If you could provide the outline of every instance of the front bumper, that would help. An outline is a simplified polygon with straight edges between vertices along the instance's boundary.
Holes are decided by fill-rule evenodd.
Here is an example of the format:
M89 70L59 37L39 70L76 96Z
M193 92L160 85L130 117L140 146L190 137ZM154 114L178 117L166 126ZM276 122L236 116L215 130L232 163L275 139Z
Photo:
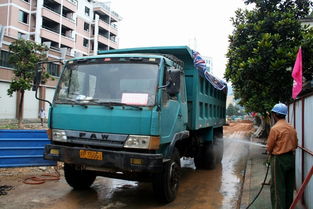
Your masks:
M59 145L48 144L45 147L44 159L49 160L60 161L65 163L86 166L94 167L104 169L110 169L123 172L123 171L134 172L150 172L157 173L162 172L163 166L163 154L155 154L137 153L121 151L117 151L98 149L88 149L80 147L71 147ZM102 160L95 160L80 158L80 151L82 150L100 152L102 153ZM133 159L140 159L141 164L133 164ZM51 149L58 150L58 154L52 154Z

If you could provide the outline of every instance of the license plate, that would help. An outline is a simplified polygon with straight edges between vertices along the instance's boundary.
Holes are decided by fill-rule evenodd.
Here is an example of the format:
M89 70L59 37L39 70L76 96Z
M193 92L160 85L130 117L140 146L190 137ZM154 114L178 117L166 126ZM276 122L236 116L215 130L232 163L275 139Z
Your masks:
M103 159L102 154L102 152L92 151L84 150L80 150L80 158L87 159L97 160L101 160Z

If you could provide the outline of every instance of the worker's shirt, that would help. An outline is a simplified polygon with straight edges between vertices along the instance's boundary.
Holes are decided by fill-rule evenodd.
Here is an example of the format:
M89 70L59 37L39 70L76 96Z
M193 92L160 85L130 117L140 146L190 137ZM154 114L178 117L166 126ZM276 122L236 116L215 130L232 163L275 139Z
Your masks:
M46 116L46 115L45 111L40 111L39 114L40 119L41 118L45 118Z
M292 151L294 151L297 147L298 140L297 139L297 134L294 128L283 119L277 121L275 125L271 128L267 141L267 150L270 154L277 155L283 154Z

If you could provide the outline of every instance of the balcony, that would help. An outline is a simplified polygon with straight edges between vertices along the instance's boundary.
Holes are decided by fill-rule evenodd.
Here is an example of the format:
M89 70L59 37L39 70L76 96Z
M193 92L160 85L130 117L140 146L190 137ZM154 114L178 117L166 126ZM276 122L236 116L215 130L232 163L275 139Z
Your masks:
M75 28L75 22L73 20L63 17L62 18L62 24L69 28L74 30Z
M65 45L71 48L75 47L74 46L74 42L73 33L72 35L73 31L72 30L68 28L63 25L62 26L61 33L62 37L61 40L61 44Z
M72 10L64 6L62 8L62 16L66 18L67 20L72 22L74 23L76 22L73 18L75 12Z
M44 28L40 31L46 31L43 34L44 38L46 38L50 40L58 40L59 35L60 31L60 24L57 22L52 20L45 17L43 17L42 22L42 28Z
M100 27L108 31L110 26L109 25L109 24L104 21L100 19L99 20L99 27Z
M78 4L76 0L64 0L63 2L63 6L69 9L70 10L74 11L72 12L77 12L77 6Z
M74 53L73 49L69 46L61 44L61 49L60 47L61 52L63 50L65 50L65 55L69 56L73 56L74 54Z
M110 48L112 48L117 49L118 47L118 42L110 40L109 42Z
M65 4L69 3L76 6L78 5L78 0L66 0L62 2L64 3L62 4L67 5Z
M61 14L61 4L53 0L44 0L43 4L43 8L44 7L58 14Z
M43 7L42 10L42 16L52 20L56 22L60 22L60 14L56 13L56 12L49 9L50 8Z
M108 44L109 40L109 39L104 36L99 34L98 38L98 42L105 44Z
M114 34L114 35L118 35L118 30L116 25L111 24L110 32Z
M100 42L98 42L98 51L108 50L108 46L107 45Z
M107 15L111 15L111 17L113 20L113 22L116 22L121 20L122 19L116 12L112 11L110 7L106 4L102 2L96 2L94 5L94 11L100 13Z
M50 48L50 49L54 49L52 50L59 52L59 44L56 42L50 39L47 39L42 37L41 42L42 43L46 42L50 42L51 43Z
M48 40L59 40L59 34L53 31L51 30L53 29L42 28L41 31L41 37Z

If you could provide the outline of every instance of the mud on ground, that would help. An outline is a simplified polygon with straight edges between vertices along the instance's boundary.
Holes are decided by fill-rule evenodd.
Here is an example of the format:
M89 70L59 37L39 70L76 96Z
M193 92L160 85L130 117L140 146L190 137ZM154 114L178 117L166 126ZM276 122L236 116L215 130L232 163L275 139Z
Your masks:
M253 123L250 121L242 121L238 122L232 122L227 125L229 126L224 126L223 128L224 136L227 136L231 134L232 133L242 131L240 132L245 132L247 136L248 135L250 134L254 131L253 127Z

